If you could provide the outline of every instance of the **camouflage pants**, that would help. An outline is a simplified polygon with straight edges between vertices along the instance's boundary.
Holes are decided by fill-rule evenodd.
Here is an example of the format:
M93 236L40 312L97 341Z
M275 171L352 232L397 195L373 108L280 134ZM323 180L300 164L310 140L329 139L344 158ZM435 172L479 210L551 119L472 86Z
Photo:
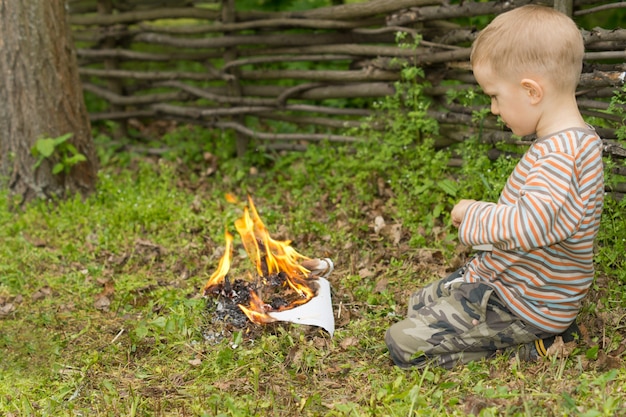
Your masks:
M409 301L407 318L391 326L384 337L394 364L402 368L423 367L428 364L440 366L449 369L460 363L466 363L492 356L498 350L530 342L550 335L527 324L509 311L489 285L482 283L467 283L462 280L463 268L444 279L435 282L423 288L412 295Z

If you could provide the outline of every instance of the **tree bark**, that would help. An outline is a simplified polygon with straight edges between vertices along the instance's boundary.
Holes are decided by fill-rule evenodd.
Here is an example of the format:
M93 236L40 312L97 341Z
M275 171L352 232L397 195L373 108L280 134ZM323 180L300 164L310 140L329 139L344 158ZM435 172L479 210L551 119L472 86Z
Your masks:
M36 198L61 198L77 192L84 196L95 189L97 170L97 160L91 136L91 130L78 72L76 58L63 0L32 0L28 1L0 0L0 101L0 176L8 187L14 203L22 204ZM74 165L68 170L53 175L53 166L60 161L58 148L35 169L36 159L30 152L39 139L59 137L72 132L72 137L68 140L87 160Z

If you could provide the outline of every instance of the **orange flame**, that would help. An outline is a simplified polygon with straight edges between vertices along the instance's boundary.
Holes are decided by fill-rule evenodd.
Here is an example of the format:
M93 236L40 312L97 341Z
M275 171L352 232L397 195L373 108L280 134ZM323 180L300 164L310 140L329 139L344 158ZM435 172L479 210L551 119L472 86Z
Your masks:
M243 216L235 221L235 227L241 237L243 245L250 259L254 263L258 276L262 279L281 273L286 277L286 284L300 297L288 305L277 309L275 311L286 310L305 303L315 296L317 286L311 283L309 277L310 271L299 263L310 258L300 254L291 245L291 241L280 241L272 239L266 227L261 220L251 197L248 195L248 206L244 208ZM217 269L212 275L204 288L203 294L206 296L220 287L223 283L230 268L232 253L233 236L226 232L226 249ZM264 302L255 291L250 290L250 299L249 306L239 305L241 309L252 322L259 324L269 323L276 320L267 314L273 308ZM232 203L236 203L237 199L231 194L227 194L227 200Z
M254 291L250 291L250 307L247 307L241 304L238 305L240 308L252 322L259 324L265 324L277 321L266 313L267 306L259 296Z
M230 269L231 262L233 249L232 250L233 236L226 229L225 234L225 247L224 254L220 260L217 269L211 276L203 289L204 296L206 296L216 288L222 284L226 276Z
M230 193L226 193L225 196L226 201L233 204L237 204L239 202L238 199L234 194Z

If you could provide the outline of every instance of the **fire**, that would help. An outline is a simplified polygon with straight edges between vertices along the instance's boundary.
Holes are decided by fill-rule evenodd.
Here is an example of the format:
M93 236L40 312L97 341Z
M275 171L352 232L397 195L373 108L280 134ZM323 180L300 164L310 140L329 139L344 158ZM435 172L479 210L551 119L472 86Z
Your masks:
M235 221L235 228L240 236L244 247L250 259L256 268L259 291L262 292L264 284L271 280L285 281L281 285L291 290L297 294L296 299L283 306L275 307L265 302L262 298L254 289L250 289L249 305L238 304L240 308L252 322L259 324L269 323L276 320L267 314L272 311L280 311L287 310L307 302L316 295L317 284L313 282L310 271L302 265L311 259L300 254L291 245L291 241L280 241L272 239L266 227L260 218L251 197L248 195L248 204L243 211L243 216ZM231 285L228 276L232 260L233 248L233 236L225 230L226 247L217 269L211 276L204 287L203 292L204 296L218 293ZM227 200L232 203L237 203L236 198L231 195L227 195Z
M219 285L222 284L230 268L233 249L232 251L233 236L226 229L225 234L225 249L224 254L220 260L218 266L216 270L211 276L205 286L203 291L205 296L213 289Z
M267 314L267 310L271 308L271 306L268 306L254 291L250 291L250 307L247 307L241 304L238 305L239 307L246 315L252 322L259 324L265 324L270 323L276 320Z

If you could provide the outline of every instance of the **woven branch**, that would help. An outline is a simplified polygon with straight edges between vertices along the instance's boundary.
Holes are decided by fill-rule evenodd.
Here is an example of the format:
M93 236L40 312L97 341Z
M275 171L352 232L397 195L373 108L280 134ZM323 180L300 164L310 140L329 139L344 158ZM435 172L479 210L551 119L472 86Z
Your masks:
M312 141L316 142L325 140L334 142L347 143L355 142L360 140L360 138L343 135L313 134L288 134L266 133L254 131L240 124L231 122L217 122L214 126L221 128L232 129L247 136L257 139L274 141L278 140L285 141Z
M209 8L193 6L198 2L179 0L111 0L112 10L107 14L96 11L94 0L70 0L74 37L81 47L77 50L85 91L101 98L110 105L105 111L91 114L92 121L164 118L211 127L235 130L238 135L261 141L272 141L296 149L307 141L319 141L322 136L338 141L346 127L358 127L361 118L373 115L371 108L341 108L336 99L377 98L393 95L405 65L421 66L425 76L415 82L432 84L423 90L434 102L428 114L440 123L440 136L436 138L437 146L443 147L478 135L487 143L520 142L497 123L495 117L484 119L480 128L472 121L472 112L481 108L469 108L448 100L451 91L479 90L468 62L470 47L478 32L474 27L460 25L452 19L476 16L491 16L531 2L527 0L449 3L443 0L378 0L293 12L236 12L233 0L220 2L227 8L219 10L219 2ZM582 31L587 50L584 68L577 94L578 104L583 114L604 119L612 126L597 130L604 138L616 138L616 127L623 123L619 116L607 114L608 102L617 89L623 88L626 75L626 29L587 28ZM323 136L297 135L280 136L273 133L253 131L244 124L250 118L281 121L299 127L308 126L329 131ZM619 6L602 4L599 0L575 0L575 15L594 13ZM408 46L399 46L396 41L397 33L403 33ZM607 146L610 155L619 155L619 144ZM156 21L162 19L176 23L166 25Z
M344 30L384 24L384 19L372 19L353 21L345 21L314 19L305 19L275 18L277 19L258 20L235 23L223 23L217 22L213 24L208 24L185 27L169 27L147 24L141 24L140 27L144 31L157 33L195 35L210 33L236 32L245 30L287 28L327 29Z
M205 38L181 38L155 33L143 32L133 36L133 41L182 48L218 48L252 46L293 46L324 45L322 44L377 42L392 42L394 37L386 33L370 35L352 32L301 34L291 34L287 37L283 34L245 35L236 35Z
M477 2L462 2L456 5L446 4L439 6L414 8L391 15L387 22L388 25L400 26L404 26L409 24L431 20L451 19L465 17L470 17L502 13L532 2L530 0L510 0L506 2L489 2L485 3Z

